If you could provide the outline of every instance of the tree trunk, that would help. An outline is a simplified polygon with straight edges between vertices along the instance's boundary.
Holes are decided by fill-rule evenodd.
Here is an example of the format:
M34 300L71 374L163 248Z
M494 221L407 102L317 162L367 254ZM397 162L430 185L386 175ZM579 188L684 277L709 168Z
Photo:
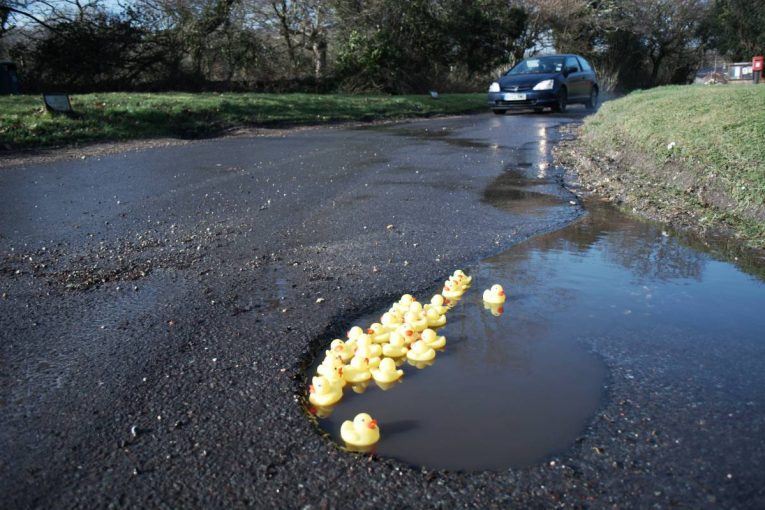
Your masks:
M312 50L314 58L315 70L315 78L319 80L323 78L326 67L327 49L326 42L322 41L314 41L312 45Z

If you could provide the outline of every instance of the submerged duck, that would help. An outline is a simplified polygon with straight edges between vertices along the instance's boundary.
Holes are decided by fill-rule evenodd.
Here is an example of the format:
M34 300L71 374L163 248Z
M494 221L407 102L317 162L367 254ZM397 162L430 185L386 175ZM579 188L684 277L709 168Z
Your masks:
M392 358L398 358L406 355L408 348L407 348L403 337L397 332L390 333L389 343L382 345L382 354L387 357Z
M488 303L499 304L504 303L506 298L505 293L502 286L498 284L494 284L490 289L484 291L483 296L483 300Z
M410 350L407 353L407 358L414 361L427 361L431 360L435 358L435 350L427 345L424 341L418 340L412 345Z
M341 427L341 438L348 444L354 446L369 446L378 442L380 438L380 431L376 421L368 413L360 413L352 421L346 420Z
M430 329L427 329L422 332L421 339L427 346L433 349L441 349L445 346L446 342L445 336L438 336L434 330Z
M339 401L342 397L342 387L338 384L333 384L326 378L322 376L312 378L312 383L309 387L309 402L316 406L329 406Z
M385 358L380 362L379 368L371 370L372 377L376 382L387 383L391 383L399 379L403 376L403 370L397 368L394 361L389 358Z

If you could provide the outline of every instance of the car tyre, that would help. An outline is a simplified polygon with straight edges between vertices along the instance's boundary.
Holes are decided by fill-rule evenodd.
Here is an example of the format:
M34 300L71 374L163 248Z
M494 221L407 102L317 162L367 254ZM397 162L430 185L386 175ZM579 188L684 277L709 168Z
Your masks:
M588 110L594 110L597 108L599 95L597 87L592 87L589 98L585 104L585 105Z
M499 115L506 115L504 114L508 111L503 109L501 110L497 109L493 109L495 110L492 110L494 114Z
M567 89L562 87L558 95L558 101L554 107L554 111L560 113L565 113L567 108Z

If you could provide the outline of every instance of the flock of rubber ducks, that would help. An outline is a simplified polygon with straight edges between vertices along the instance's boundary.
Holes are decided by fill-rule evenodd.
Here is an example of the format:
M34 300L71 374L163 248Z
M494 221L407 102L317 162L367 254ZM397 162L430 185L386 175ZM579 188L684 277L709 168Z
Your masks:
M388 390L402 381L404 373L399 367L405 362L421 370L434 362L437 352L446 348L446 337L437 334L437 330L446 324L446 314L462 297L471 284L473 278L457 269L444 284L442 292L433 296L428 304L423 304L410 294L405 294L382 315L379 322L372 324L366 331L357 325L348 330L346 340L334 339L318 367L309 389L309 402L314 406L311 411L319 417L327 417L342 398L346 387L357 393L363 393L372 380L381 390ZM380 431L376 421L366 413L359 413L353 421L347 420L341 426L341 436L348 447L371 447L379 441ZM484 304L495 315L501 315L505 294L501 285L495 284L483 294Z

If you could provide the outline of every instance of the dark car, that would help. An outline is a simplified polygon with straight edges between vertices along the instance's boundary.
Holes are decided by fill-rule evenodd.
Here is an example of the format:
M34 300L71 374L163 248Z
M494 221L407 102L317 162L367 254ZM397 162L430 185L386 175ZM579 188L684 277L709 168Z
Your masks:
M508 109L519 108L530 108L541 112L546 106L558 112L564 112L568 104L583 103L589 110L597 107L599 88L596 75L592 67L583 57L576 55L552 55L533 57L522 60L490 86L488 94L488 103L494 114L504 114Z

